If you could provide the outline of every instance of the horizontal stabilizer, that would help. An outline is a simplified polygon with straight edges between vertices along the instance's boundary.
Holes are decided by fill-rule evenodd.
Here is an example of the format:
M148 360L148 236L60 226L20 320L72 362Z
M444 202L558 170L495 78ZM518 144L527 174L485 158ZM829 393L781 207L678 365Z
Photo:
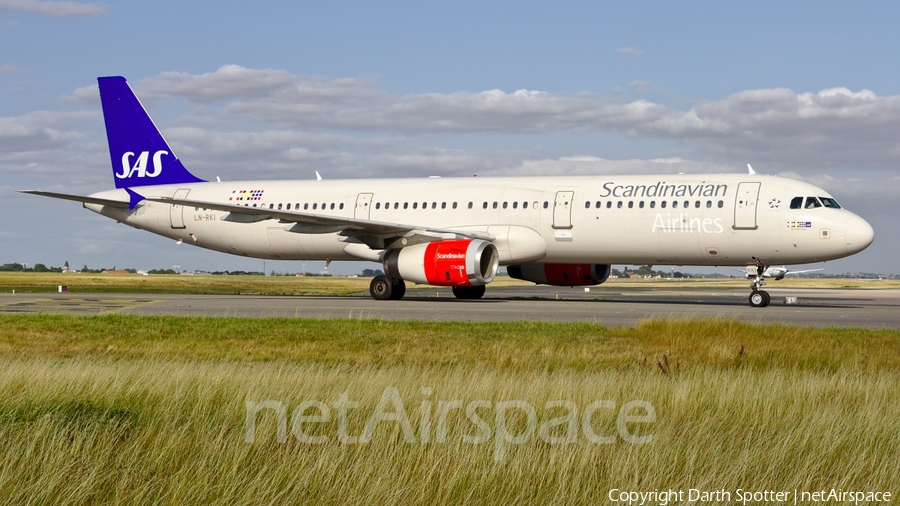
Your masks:
M93 204L117 208L129 209L129 201L122 201L84 196L66 194L42 191L32 190L19 190L19 193L31 194L36 195L60 199Z

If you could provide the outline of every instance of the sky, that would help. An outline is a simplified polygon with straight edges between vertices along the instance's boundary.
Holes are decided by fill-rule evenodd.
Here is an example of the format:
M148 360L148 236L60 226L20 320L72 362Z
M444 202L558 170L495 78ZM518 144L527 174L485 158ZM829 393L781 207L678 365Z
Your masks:
M805 180L823 188L873 225L877 239L864 253L822 265L827 273L862 272L900 273L896 260L900 231L895 209L900 191L900 66L896 65L900 4L893 2L554 2L539 6L526 2L115 2L0 0L0 262L145 269L262 270L263 262L195 248L114 223L73 203L15 193L22 188L85 194L114 187L95 78L102 75L125 75L186 168L203 179L306 179L319 172L326 178L594 174L743 173L748 162L759 172ZM323 262L267 262L266 270L320 272ZM373 265L333 263L330 273L352 273Z

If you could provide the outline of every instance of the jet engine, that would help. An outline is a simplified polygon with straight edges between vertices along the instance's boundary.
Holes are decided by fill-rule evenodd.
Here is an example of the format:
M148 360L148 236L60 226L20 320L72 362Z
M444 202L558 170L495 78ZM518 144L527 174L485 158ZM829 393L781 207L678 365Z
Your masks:
M482 286L492 281L497 273L499 262L498 250L492 243L478 239L454 239L436 241L389 250L386 254L383 262L385 273L391 278L407 280L415 283L454 287L471 286Z
M611 265L595 264L551 264L527 263L525 264L508 266L507 271L510 277L533 282L537 284L543 284L557 286L574 286L597 285L606 281L610 274Z

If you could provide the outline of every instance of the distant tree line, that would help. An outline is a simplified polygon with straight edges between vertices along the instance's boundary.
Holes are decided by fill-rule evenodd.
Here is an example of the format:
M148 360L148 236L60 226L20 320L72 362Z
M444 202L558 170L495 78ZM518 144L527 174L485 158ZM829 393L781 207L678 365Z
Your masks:
M0 271L7 272L62 272L62 267L48 267L44 264L38 263L31 267L26 268L23 264L15 263L9 263L0 265Z

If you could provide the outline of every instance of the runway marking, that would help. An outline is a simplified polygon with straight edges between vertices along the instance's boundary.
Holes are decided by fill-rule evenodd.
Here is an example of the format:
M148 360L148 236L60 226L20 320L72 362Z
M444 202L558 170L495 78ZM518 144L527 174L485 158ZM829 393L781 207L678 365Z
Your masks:
M153 303L160 302L160 300L147 299L112 298L90 297L73 297L71 298L34 298L18 301L0 303L0 313L56 313L79 314L93 314L114 313Z

